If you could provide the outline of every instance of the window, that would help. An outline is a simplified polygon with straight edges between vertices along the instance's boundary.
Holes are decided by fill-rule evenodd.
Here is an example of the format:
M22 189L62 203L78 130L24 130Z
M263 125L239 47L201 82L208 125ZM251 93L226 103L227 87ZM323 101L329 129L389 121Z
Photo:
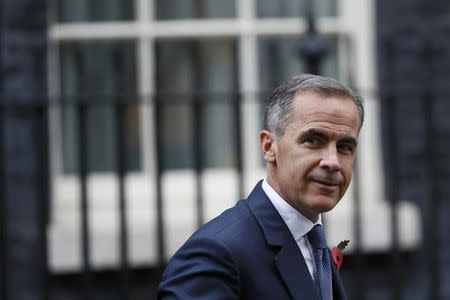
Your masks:
M233 135L234 117L232 113L236 87L237 75L235 43L233 39L225 38L224 39L157 41L156 46L156 84L159 100L162 104L161 126L163 142L163 169L193 168L193 142L195 138L194 122L201 122L200 135L200 148L203 166L207 168L216 167L234 167L236 154L233 145ZM195 107L198 103L198 120L195 119Z
M221 0L185 0L181 1L177 0L156 0L157 19L163 20L168 19L182 19L205 18L231 18L235 17L235 2L240 0L229 0L225 1Z
M127 164L128 170L136 170L140 168L139 131L139 116L137 112L136 85L136 73L134 52L135 48L133 42L115 41L105 41L99 42L77 41L79 42L61 43L60 50L61 97L60 101L62 105L62 131L63 167L65 173L78 172L78 125L76 115L77 104L84 102L87 106L86 122L88 127L86 140L88 167L88 172L110 172L116 169L117 153L116 140L117 136L116 125L115 105L119 102L129 103L124 106L126 110L125 119L128 140L126 142Z
M53 0L56 1L58 20L60 22L87 22L110 21L118 21L133 20L133 1L123 0L79 0L75 1L71 0Z
M259 107L265 95L280 82L304 70L303 63L296 50L301 37L299 18L304 16L308 6L308 1L285 0L281 1L255 0L253 8L236 1L196 0L177 1L169 0L139 0L131 1L115 0L106 4L101 1L75 1L58 0L58 19L53 26L55 33L53 39L58 47L59 59L57 63L61 77L54 81L64 107L62 122L62 168L65 173L77 172L77 126L73 104L83 100L90 104L88 116L88 166L90 172L114 172L116 154L113 103L120 98L129 103L127 122L127 170L147 172L152 151L144 146L152 144L149 126L152 116L140 113L139 103L151 104L157 96L162 105L160 131L163 141L162 168L167 170L193 168L194 164L193 137L196 122L200 123L202 168L234 167L236 163L236 150L233 146L235 118L233 106L238 96L243 103L256 102ZM340 77L342 65L338 63L340 36L339 27L331 28L327 38L329 49L322 67L324 74ZM319 16L337 18L337 3L332 0L311 1ZM259 127L262 111L255 107L252 112L259 121L251 123L243 120L248 126ZM251 20L254 24L249 31L241 26L240 20ZM261 159L251 159L250 167L262 166ZM204 103L199 111L193 110L196 102ZM253 147L250 157L259 155ZM235 91L243 91L240 96Z
M271 17L271 18L278 17L306 17L309 10L309 5L312 5L315 13L319 16L337 16L337 5L336 0L280 0L276 1L268 0L256 0L257 4L257 13L258 17L264 18Z
M298 50L301 38L297 36L272 36L268 37L261 37L258 42L258 46L260 62L260 86L265 88L261 91L269 93L283 81L297 74L306 72L303 62L303 58L299 55ZM335 36L325 38L328 48L327 52L323 58L321 66L321 74L332 77L339 78L339 67L337 58L338 54L338 38Z

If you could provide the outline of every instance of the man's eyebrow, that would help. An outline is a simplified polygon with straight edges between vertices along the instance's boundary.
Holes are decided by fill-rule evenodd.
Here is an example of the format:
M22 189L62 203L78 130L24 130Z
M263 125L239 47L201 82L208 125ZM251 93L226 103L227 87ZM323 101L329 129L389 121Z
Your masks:
M311 128L306 130L302 132L301 131L300 138L303 138L308 137L315 136L323 138L327 138L327 134L325 131L315 128Z
M326 132L322 130L315 128L310 128L303 132L302 131L302 136L318 135L321 136L327 136Z
M320 137L327 138L328 136L327 132L316 128L310 128L303 132L302 132L300 137L318 136ZM358 143L356 138L351 136L345 136L339 139L340 144L341 143L346 143L351 144L356 146Z

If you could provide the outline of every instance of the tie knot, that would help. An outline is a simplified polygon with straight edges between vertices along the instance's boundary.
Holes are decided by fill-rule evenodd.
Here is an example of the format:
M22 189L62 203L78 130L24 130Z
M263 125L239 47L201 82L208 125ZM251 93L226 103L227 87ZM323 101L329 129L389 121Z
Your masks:
M320 225L315 225L310 231L307 235L310 242L314 249L328 249L327 245L323 229L324 228Z

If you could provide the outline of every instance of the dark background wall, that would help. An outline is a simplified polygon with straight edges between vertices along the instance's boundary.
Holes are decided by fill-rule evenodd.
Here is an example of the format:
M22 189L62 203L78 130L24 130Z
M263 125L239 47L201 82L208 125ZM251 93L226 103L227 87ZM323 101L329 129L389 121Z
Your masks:
M46 63L47 49L46 0L1 0L0 15L1 52L0 63L1 67L0 136L0 174L1 232L1 293L2 299L26 300L37 299L46 299L46 241L45 230L47 199L47 187L46 130L47 124L45 111L41 104L47 102Z
M413 201L419 205L422 219L423 242L415 273L413 287L419 299L450 299L450 222L448 216L450 205L448 197L450 193L450 23L450 1L440 1L404 0L398 1L382 0L377 2L378 59L380 92L382 103L383 142L388 197L392 202L399 199Z

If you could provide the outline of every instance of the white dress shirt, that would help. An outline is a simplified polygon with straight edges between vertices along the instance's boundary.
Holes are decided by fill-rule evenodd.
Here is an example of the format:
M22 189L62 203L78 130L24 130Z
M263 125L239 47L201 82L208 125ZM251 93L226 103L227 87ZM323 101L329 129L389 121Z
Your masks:
M262 183L262 188L286 224L294 238L303 255L310 273L315 281L317 277L315 263L312 248L307 238L306 234L312 229L314 225L318 224L322 225L321 220L321 215L319 215L318 220L314 223L312 222L302 214L290 205L270 186L265 179Z

